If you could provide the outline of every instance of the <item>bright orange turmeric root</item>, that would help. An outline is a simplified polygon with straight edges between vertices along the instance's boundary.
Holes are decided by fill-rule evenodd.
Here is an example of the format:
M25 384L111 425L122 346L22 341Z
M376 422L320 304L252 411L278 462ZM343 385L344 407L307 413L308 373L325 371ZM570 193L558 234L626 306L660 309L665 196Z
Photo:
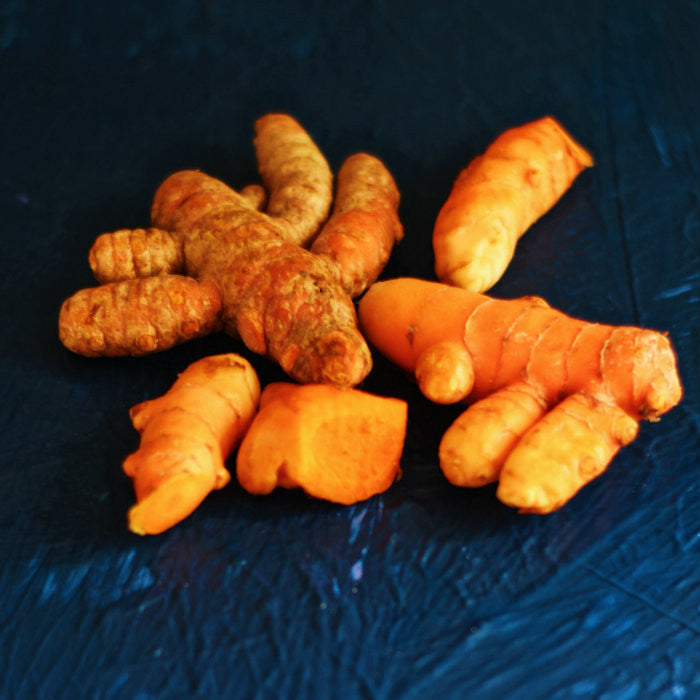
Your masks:
M255 143L262 178L271 192L264 212L265 190L255 184L236 192L220 181L194 170L180 171L168 177L155 192L151 213L152 229L102 234L94 244L89 257L94 274L105 286L79 292L65 302L60 313L59 337L69 349L84 355L137 355L156 351L221 328L243 341L249 349L274 359L290 377L300 382L325 382L351 387L361 382L371 369L371 353L359 331L351 294L359 293L380 273L400 226L397 215L398 193L389 172L375 159L352 157L348 160L361 166L346 168L341 175L338 206L345 216L344 232L360 240L370 236L374 242L359 246L356 256L335 253L325 249L318 254L300 246L315 235L331 205L332 181L325 159L301 126L287 115L268 115L257 121ZM177 283L180 305L174 310L157 300L170 297ZM191 317L195 307L201 308L201 317Z
M547 513L561 506L589 481L603 471L620 448L635 438L640 419L655 420L678 403L683 395L669 338L655 331L590 323L568 317L537 298L497 300L474 292L434 282L406 278L373 284L359 304L360 325L369 341L392 361L415 376L426 397L441 404L467 400L472 404L445 433L439 448L440 466L450 482L460 486L478 486L498 480L497 498L525 512Z
M486 291L498 281L512 259L517 241L531 225L552 207L568 189L581 170L594 164L589 153L574 140L555 119L549 116L509 130L500 135L481 156L474 159L459 175L448 198L438 215L433 234L436 275L440 280L476 292Z
M380 397L354 389L345 389L319 384L298 385L289 383L276 383L267 386L262 393L259 411L241 444L237 456L237 478L245 490L257 494L267 494L278 486L285 488L302 488L311 496L342 504L350 504L364 500L389 488L398 476L407 423L407 404L399 399Z
M204 358L190 365L163 396L135 405L130 412L132 423L141 435L140 448L124 460L123 471L133 479L137 502L128 512L128 526L135 534L159 534L187 517L213 489L221 489L231 479L224 463L246 431L257 409L260 393L257 375L250 364L243 358L233 353Z
M357 153L347 159L339 170L337 191L332 215L312 244L311 252L326 255L338 263L341 273L341 283L351 297L357 297L375 281L387 263L393 247L403 236L403 228L398 216L399 192L391 175L382 162L369 154Z

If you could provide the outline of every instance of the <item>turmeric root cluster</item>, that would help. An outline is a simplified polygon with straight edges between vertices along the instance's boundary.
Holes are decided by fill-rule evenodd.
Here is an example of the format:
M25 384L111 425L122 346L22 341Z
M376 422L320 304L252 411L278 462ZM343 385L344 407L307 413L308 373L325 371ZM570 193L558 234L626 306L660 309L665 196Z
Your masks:
M297 383L275 383L261 390L253 368L237 354L206 358L190 366L165 395L132 408L131 418L142 439L139 449L124 461L124 470L134 481L137 503L129 512L129 528L140 534L161 532L190 514L210 491L230 481L225 461L239 443L235 474L243 488L258 495L282 488L303 488L309 495L348 505L386 490L398 476L407 422L406 402L353 390L372 369L368 342L414 377L425 397L439 404L466 402L470 405L445 432L439 447L439 465L451 484L474 487L498 481L497 498L523 512L547 513L562 506L584 485L604 471L619 449L636 437L640 420L656 420L680 401L682 391L671 344L664 334L632 327L615 327L572 319L536 297L500 301L480 294L498 280L512 258L518 238L562 196L580 172L594 163L590 155L550 116L507 131L461 172L437 218L433 234L437 277L448 284L407 278L376 282L403 230L398 217L399 194L391 174L379 160L363 152L349 157L339 170L334 195L333 176L321 152L301 126L288 115L269 114L256 121L255 147L263 186L251 185L238 192L200 171L186 170L167 177L154 196L149 229L122 230L97 237L88 257L99 286L79 291L63 303L59 319L59 337L69 349L87 356L143 355L222 329L242 340L249 350L273 358ZM360 331L353 301L367 290L359 304Z
M360 383L371 369L371 353L358 329L353 299L378 277L403 230L398 217L399 194L391 175L379 160L365 153L352 155L339 172L335 212L325 227L333 196L333 177L326 160L304 129L288 115L269 114L256 121L255 147L264 188L254 185L237 192L218 180L197 171L182 171L169 176L156 191L151 212L152 228L102 234L91 249L88 262L101 286L79 291L64 302L59 315L59 337L69 349L86 356L144 355L221 329L241 339L249 349L272 358L298 382L326 382L348 387Z
M449 285L408 278L375 283L360 301L360 324L369 341L397 365L415 375L422 392L433 401L446 404L466 400L472 404L443 435L439 450L440 465L447 479L454 485L476 487L498 480L497 496L500 500L525 512L547 513L561 506L583 486L605 469L620 447L635 439L640 419L654 420L680 402L682 391L669 338L655 331L590 323L568 317L535 297L503 301Z

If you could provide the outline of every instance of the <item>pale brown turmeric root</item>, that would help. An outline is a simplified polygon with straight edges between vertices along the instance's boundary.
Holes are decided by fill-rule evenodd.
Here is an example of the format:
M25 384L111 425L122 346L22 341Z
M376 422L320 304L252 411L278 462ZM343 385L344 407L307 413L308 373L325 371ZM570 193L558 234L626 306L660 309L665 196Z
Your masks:
M346 279L352 278L352 292L360 293L381 271L400 226L397 215L398 193L387 170L375 159L368 166L366 156L348 160L366 164L359 168L346 168L351 176L341 176L340 209L364 207L357 238L362 239L370 229L380 252L368 254L364 243L356 261L351 256L313 253L297 244L313 237L330 209L332 184L326 160L298 123L286 115L268 115L257 121L255 143L261 174L271 193L264 213L265 191L259 186L247 186L239 194L220 181L192 169L170 175L156 191L151 211L152 229L117 232L100 236L91 250L90 262L97 279L109 285L79 292L65 302L60 314L59 337L73 351L90 356L136 354L160 350L220 328L241 339L250 349L274 359L294 380L353 386L361 382L371 369L371 354L358 329L352 296L343 288ZM155 298L168 297L177 274L186 273L192 280L176 282L182 288L184 316L156 306ZM205 308L200 319L192 319L190 309L198 305ZM189 285L195 298L190 303L184 284ZM367 217L377 219L376 225L367 222Z
M163 396L135 405L130 413L133 424L141 435L140 447L124 461L123 470L133 481L137 502L128 512L128 528L137 534L159 534L187 517L213 489L221 489L231 479L224 463L246 431L257 409L260 391L257 375L246 360L234 353L204 358L190 365Z
M568 189L581 170L593 165L593 158L551 117L543 118L509 130L500 135L481 156L474 159L459 175L447 200L438 214L433 233L436 276L442 281L476 292L486 291L498 281L512 259L517 241L531 225L552 207Z
M466 400L472 404L445 433L439 448L440 465L449 482L461 486L479 486L498 480L498 499L523 511L545 513L560 507L588 482L604 470L620 448L634 439L640 419L654 420L680 402L682 390L671 345L665 334L633 327L615 327L573 319L533 297L504 301L439 283L407 278L375 283L360 302L359 316L366 338L391 360L415 376L426 397L441 404Z
M357 327L355 311L352 301L339 284L337 267L329 260L285 240L259 213L242 207L235 192L216 191L215 180L203 174L186 171L171 176L161 185L154 198L154 223L183 237L187 274L202 280L208 280L218 285L222 296L224 330L242 339L250 350L274 358L290 376L301 382L327 382L342 385L355 385L363 379L371 368L371 355ZM172 190L178 193L180 200L176 203Z
M254 142L257 154L259 170L265 186L269 193L267 212L270 216L283 219L291 225L292 232L288 236L288 240L302 246L307 245L319 230L328 215L332 200L332 174L325 158L303 128L290 116L283 114L267 114L257 120L255 125L256 135Z
M398 476L407 423L407 404L399 399L381 397L357 390L317 384L299 385L288 383L276 383L267 386L262 393L260 409L241 444L237 456L237 478L244 489L255 494L268 494L277 487L302 489L312 496L342 504L350 504L364 500L389 488Z

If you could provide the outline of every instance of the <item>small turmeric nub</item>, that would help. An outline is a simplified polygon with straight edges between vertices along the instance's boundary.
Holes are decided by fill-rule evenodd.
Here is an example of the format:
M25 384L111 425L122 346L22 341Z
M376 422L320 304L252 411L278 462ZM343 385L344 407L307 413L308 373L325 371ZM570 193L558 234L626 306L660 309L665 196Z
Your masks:
M141 435L140 448L125 459L122 470L133 480L137 502L128 513L129 529L138 534L159 534L191 514L211 491L225 486L231 478L224 463L246 431L256 412L260 394L258 378L251 365L236 353L207 357L192 364L181 374L168 392L159 397L134 406L130 412L133 425Z
M547 116L533 122L507 130L496 139L481 156L474 159L458 176L449 195L436 220L433 235L436 274L440 280L475 292L484 292L498 281L512 259L517 241L528 229L562 197L582 170L593 165L593 160L589 153L569 135L554 118Z
M276 383L267 386L261 396L260 409L241 444L237 456L237 478L245 490L257 494L266 494L277 488L301 488L311 496L342 504L350 504L364 500L389 488L399 475L407 421L407 404L402 400L377 396L358 390L323 384L298 385L289 383Z

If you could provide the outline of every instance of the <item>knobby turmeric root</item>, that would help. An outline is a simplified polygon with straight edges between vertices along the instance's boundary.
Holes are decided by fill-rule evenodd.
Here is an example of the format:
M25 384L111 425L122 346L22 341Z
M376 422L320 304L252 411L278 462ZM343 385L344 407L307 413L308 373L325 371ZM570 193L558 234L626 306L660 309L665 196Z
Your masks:
M509 130L500 135L481 156L474 159L459 175L447 200L438 214L433 233L436 276L442 281L476 292L486 291L498 281L512 259L517 241L533 223L549 210L569 188L581 170L594 164L589 153L574 140L554 118L544 118Z
M203 358L189 366L163 396L135 405L130 412L132 423L141 435L140 447L123 462L123 470L133 481L137 502L128 512L128 527L136 534L159 534L189 516L211 491L225 486L231 478L224 463L246 431L257 409L260 393L258 378L251 365L236 353Z
M325 159L303 128L288 115L266 115L256 122L255 147L263 183L270 195L264 212L266 190L256 184L236 192L222 182L193 169L168 176L155 193L151 213L152 228L101 235L88 256L94 275L104 286L81 291L64 302L59 317L59 337L68 348L83 355L135 355L162 350L221 328L242 340L251 351L269 356L298 382L326 382L344 386L356 386L371 370L371 353L359 331L352 296L362 293L385 265L393 242L401 237L397 213L398 193L390 174L380 162L367 156L351 157L341 170L336 214L343 218L342 235L361 241L356 254L337 253L337 246L321 244L315 253L303 248L317 236L332 203L332 177ZM332 241L340 236L326 232L323 240ZM328 223L337 230L335 215Z
M357 390L318 384L299 385L282 382L268 385L261 395L260 409L241 444L237 456L237 478L244 489L255 494L267 494L278 486L285 488L302 488L311 496L342 504L351 504L387 490L398 476L407 423L407 404L399 399L381 397Z
M682 393L674 352L666 335L651 330L595 324L571 318L537 298L499 300L445 284L406 278L375 283L359 303L360 324L369 342L396 364L414 375L427 398L445 404L467 400L471 405L444 434L439 449L440 466L448 480L455 485L474 487L498 480L497 497L503 502L524 512L547 513L560 507L584 485L604 471L619 449L635 439L640 419L656 420L680 401Z

